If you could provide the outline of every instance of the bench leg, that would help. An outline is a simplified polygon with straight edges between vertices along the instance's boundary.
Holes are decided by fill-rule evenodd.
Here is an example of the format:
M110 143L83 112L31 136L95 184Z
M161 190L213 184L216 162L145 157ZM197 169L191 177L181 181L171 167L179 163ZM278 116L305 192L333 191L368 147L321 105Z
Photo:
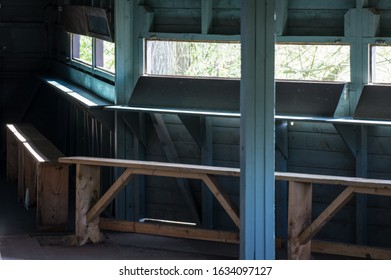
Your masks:
M100 166L87 166L78 164L76 167L76 222L75 226L77 241L79 245L83 245L89 240L94 243L101 242L101 234L99 228L99 216L88 223L86 215L91 208L99 199L100 187Z
M53 164L39 164L37 172L37 226L38 230L66 230L68 221L68 183L69 167L65 165Z
M311 225L312 201L312 187L311 183L289 182L289 190L288 213L288 259L298 260L309 259L311 258L311 241L309 241L305 244L301 245L298 238L301 233L309 226Z

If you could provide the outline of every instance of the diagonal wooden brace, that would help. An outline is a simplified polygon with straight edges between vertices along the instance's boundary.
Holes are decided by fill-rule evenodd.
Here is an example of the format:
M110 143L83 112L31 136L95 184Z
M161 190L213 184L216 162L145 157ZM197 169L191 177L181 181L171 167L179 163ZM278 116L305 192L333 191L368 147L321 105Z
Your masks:
M205 174L201 176L202 179L216 198L227 213L231 219L232 219L236 226L240 228L240 221L239 212L237 209L230 200L228 196L223 192L222 191L218 185L218 184L214 178L209 175Z
M106 192L97 202L88 212L86 216L87 217L87 221L90 222L97 218L111 202L116 196L119 192L132 178L132 170L129 168L124 171L124 172L114 183Z
M355 187L349 186L315 219L310 226L301 233L298 238L300 244L305 244L311 240L322 228L328 221L332 219L335 215L353 196L355 191Z

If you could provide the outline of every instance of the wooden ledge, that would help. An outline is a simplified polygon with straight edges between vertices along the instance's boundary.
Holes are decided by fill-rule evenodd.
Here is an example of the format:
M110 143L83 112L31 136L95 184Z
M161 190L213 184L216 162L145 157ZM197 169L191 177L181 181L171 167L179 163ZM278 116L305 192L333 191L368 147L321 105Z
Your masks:
M330 175L306 174L302 173L277 172L275 172L275 180L290 181L307 183L328 184L344 186L361 187L370 188L391 189L391 180L371 179L355 177L332 176Z
M53 87L65 95L65 97L69 98L73 101L77 102L82 105L88 108L102 108L106 106L112 105L111 103L99 97L94 94L75 85L58 78L50 77L40 77L40 79L49 85Z
M142 161L135 160L113 159L105 158L83 157L63 157L58 159L60 163L77 164L95 166L121 167L126 168L130 168L133 170L133 174L148 175L157 175L158 170L167 172L181 173L179 172L198 174L205 174L240 177L240 169L238 168L219 167L211 166L169 163L164 162ZM174 177L172 173L168 175Z

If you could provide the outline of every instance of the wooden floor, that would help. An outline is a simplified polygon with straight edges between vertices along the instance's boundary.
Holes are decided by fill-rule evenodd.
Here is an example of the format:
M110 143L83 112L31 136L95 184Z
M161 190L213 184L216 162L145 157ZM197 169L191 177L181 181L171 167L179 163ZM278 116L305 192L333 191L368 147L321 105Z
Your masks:
M25 209L23 204L17 202L17 184L10 184L5 181L5 164L1 162L0 175L0 258L5 259L50 260L72 260L85 259L90 260L135 259L144 260L153 259L181 259L185 260L238 259L239 255L239 245L175 238L151 236L151 235L121 233L115 232L104 232L105 240L100 244L87 244L81 247L70 246L68 240L73 231L57 233L37 232L35 208Z

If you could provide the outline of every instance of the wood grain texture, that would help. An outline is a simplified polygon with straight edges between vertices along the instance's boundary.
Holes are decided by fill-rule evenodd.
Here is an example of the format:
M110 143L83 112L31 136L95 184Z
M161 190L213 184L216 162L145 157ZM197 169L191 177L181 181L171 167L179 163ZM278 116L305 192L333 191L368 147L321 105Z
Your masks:
M146 172L152 173L158 169L158 170L177 173L185 172L185 173L218 175L225 176L231 176L240 177L240 169L238 168L217 167L213 166L208 166L185 164L181 164L161 162L141 161L133 160L113 159L105 158L83 157L62 157L64 158L59 158L59 162L63 163L74 164L81 164L95 166L104 166L121 167L142 170Z
M84 245L89 239L94 243L101 241L101 237L99 229L99 218L89 222L87 220L87 214L91 207L98 201L100 189L100 168L96 166L77 165L76 170L76 216L75 231L79 246L80 245Z
M315 235L345 204L353 197L355 188L351 187L347 187L320 215L316 218L314 222L300 234L299 239L299 244L305 244L311 240Z
M296 260L299 259L310 259L311 255L311 240L301 244L299 240L300 233L308 227L311 223L312 201L312 187L311 183L295 182L291 181L289 184L288 217L288 259Z
M56 164L41 164L38 170L37 179L37 228L40 230L66 230L68 223L68 198L69 194L68 189L68 181L69 167Z
M181 238L204 240L218 242L230 243L237 244L239 243L239 234L236 232L223 231L215 230L210 230L181 226L168 225L155 223L146 223L123 221L107 219L100 218L100 228L103 230L112 230L116 231L125 232L148 234Z

